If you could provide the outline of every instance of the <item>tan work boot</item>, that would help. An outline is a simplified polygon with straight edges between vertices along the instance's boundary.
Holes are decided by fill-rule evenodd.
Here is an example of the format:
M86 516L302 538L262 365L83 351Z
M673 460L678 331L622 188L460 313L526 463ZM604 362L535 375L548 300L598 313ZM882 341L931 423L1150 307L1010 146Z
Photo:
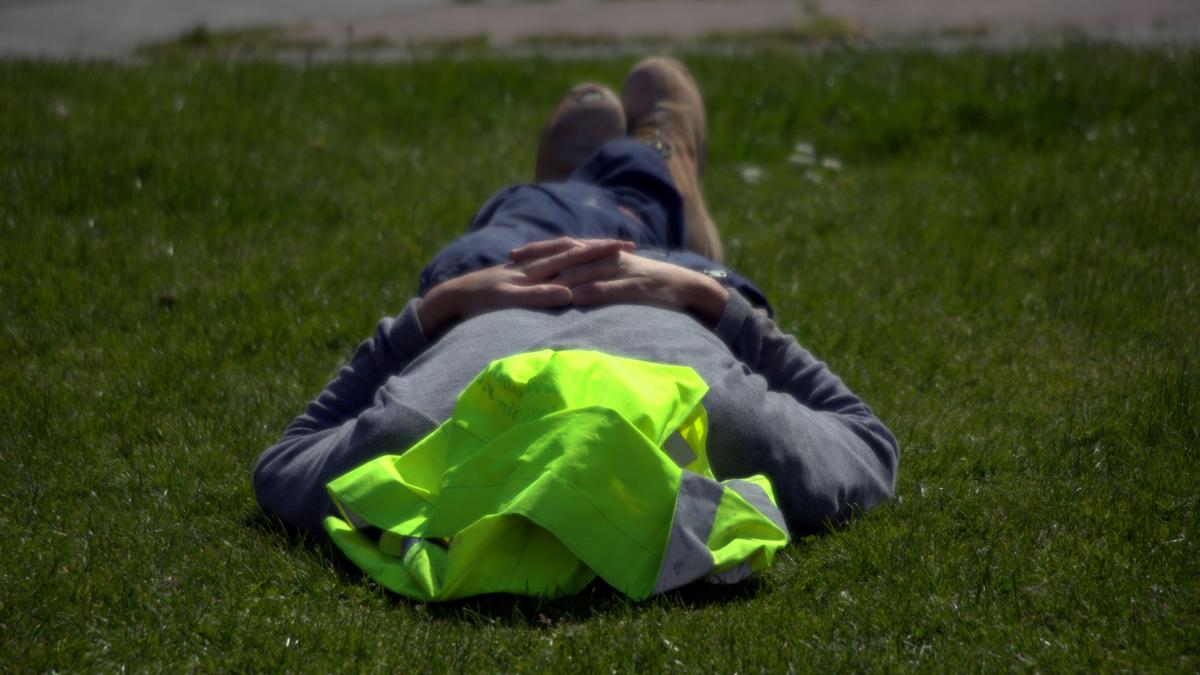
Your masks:
M559 102L543 130L539 143L535 176L537 182L565 180L575 168L609 140L625 135L626 121L620 101L612 90L599 84L585 83L573 87Z
M621 100L628 123L628 134L656 148L664 158L676 185L683 198L687 233L687 247L718 262L723 262L723 249L716 226L705 207L700 178L707 144L707 128L703 100L694 78L682 63L668 57L651 57L637 64L626 77Z

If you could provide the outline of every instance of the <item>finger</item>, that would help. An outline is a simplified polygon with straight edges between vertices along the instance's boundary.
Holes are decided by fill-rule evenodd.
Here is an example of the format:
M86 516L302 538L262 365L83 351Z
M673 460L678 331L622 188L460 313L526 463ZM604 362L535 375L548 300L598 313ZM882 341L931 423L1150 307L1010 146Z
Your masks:
M580 240L569 237L560 237L556 239L531 242L509 251L509 260L518 263L539 258L543 258L578 247L586 247L607 244L615 241L620 242L622 251L632 252L636 250L636 242L608 238L604 239L590 239Z
M572 304L579 306L585 306L640 302L644 300L639 292L639 286L634 280L620 279L595 281L579 285L572 288Z
M529 286L514 286L506 290L506 295L510 306L530 308L548 308L564 306L571 304L573 295L570 289L564 286L549 284L540 284Z
M532 242L509 251L509 259L514 262L518 262L551 255L565 251L581 243L572 237L560 237L555 239Z
M552 283L560 284L564 286L571 287L595 281L614 279L620 272L620 265L621 257L617 253L600 259L566 268L551 279Z
M524 272L531 280L538 281L548 279L556 275L564 269L616 254L622 251L625 244L618 240L589 240L576 247L550 256L529 261L524 268Z

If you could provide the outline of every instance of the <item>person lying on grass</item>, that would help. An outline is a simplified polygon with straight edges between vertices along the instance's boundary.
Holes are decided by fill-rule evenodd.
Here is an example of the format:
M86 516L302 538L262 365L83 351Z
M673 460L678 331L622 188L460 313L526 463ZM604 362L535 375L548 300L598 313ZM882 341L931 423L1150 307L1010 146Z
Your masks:
M370 459L411 447L452 415L457 396L491 361L543 349L581 349L694 369L710 388L702 401L708 417L707 457L716 478L766 475L791 536L816 532L883 501L893 493L898 457L897 440L865 403L822 363L774 325L766 297L752 282L721 264L724 251L699 186L707 133L702 97L689 71L675 60L651 57L630 70L621 97L599 84L577 85L561 100L541 135L534 184L505 188L479 209L467 233L439 253L421 275L419 293L396 318L384 318L337 376L259 459L253 483L261 507L290 527L320 536L323 519L335 512L325 484Z

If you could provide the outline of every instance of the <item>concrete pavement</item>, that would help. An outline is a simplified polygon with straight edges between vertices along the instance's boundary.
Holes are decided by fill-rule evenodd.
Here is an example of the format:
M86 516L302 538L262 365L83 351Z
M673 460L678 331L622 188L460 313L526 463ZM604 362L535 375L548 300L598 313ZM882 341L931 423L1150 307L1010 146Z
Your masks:
M169 40L201 24L213 30L276 25L295 37L317 37L334 49L352 40L373 40L399 45L421 40L442 40L488 35L490 44L502 46L532 36L550 36L560 39L662 37L688 39L716 32L752 32L802 28L816 16L836 23L861 36L882 40L925 40L948 36L973 36L1007 45L1069 34L1134 43L1194 43L1200 40L1200 0L873 0L551 0L133 0L0 0L0 56L47 58L128 58L139 45Z
M314 22L335 24L390 11L402 11L429 3L423 0L51 0L0 0L0 55L63 58L126 58L141 44L168 40L200 25L217 30L258 26L291 26Z

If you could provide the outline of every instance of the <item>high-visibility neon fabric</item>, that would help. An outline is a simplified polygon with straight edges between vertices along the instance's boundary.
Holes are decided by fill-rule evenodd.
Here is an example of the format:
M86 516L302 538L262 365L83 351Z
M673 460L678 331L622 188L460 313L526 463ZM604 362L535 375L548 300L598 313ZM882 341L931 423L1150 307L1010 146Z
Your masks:
M341 517L329 516L324 523L335 544L356 564L385 587L416 600L438 601L496 592L555 597L580 591L597 576L632 598L641 599L703 578L732 583L768 566L777 550L787 543L786 529L768 480L760 475L718 483L710 470L705 451L708 421L701 401L708 387L693 369L617 357L597 352L544 350L495 360L461 394L449 420L403 454L379 456L327 484Z

